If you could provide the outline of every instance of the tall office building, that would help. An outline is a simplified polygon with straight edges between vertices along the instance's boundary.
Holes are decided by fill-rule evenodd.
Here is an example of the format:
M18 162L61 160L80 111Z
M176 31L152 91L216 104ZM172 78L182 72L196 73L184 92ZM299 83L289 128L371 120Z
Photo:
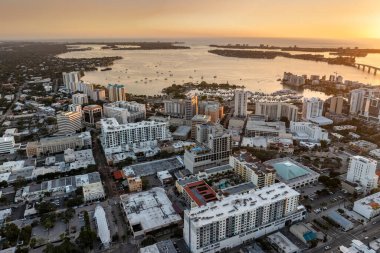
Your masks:
M330 105L329 112L333 114L342 114L343 108L343 104L344 100L342 96L338 96L336 97L332 97L330 100Z
M247 115L248 94L249 93L243 90L235 90L234 103L235 107L234 112L234 116L237 117L246 117Z
M313 97L311 98L304 98L303 105L302 118L305 120L307 120L318 117L321 117L323 112L323 107L324 101L319 98Z
M207 124L197 125L198 130L196 138L199 145L195 147L188 150L185 150L184 159L185 168L194 174L205 169L216 166L226 164L228 163L232 148L232 139L230 134L219 124L214 124L211 123Z
M59 134L67 134L76 133L76 132L81 130L82 128L82 116L81 112L62 112L62 113L56 115L57 119L58 131Z
M218 123L224 116L224 110L223 105L216 101L202 101L198 102L198 113L201 114L210 116L210 121L214 123Z
M87 94L77 93L78 94L73 94L72 97L72 103L75 104L81 105L86 104L88 104L88 98Z
M215 252L228 252L228 249L236 247L254 239L278 230L295 222L303 220L306 214L306 210L303 206L299 205L299 193L283 183L278 183L255 191L251 191L245 194L231 195L219 201L208 203L204 206L196 207L184 211L184 221L183 236L186 243L192 253Z
M262 188L271 185L275 183L276 175L276 171L272 166L263 164L257 158L252 156L250 153L244 150L239 151L230 156L229 161L230 166L234 169L234 172L246 181L251 182L258 188Z
M368 192L373 189L378 187L378 180L379 178L377 174L376 176L377 161L372 159L360 156L354 156L350 158L349 166L348 164L347 179L348 181L358 183L362 187L365 192Z
M164 113L170 116L176 117L183 118L187 120L191 120L194 116L198 114L198 98L197 96L193 96L193 97L185 99L176 99L168 100L164 101Z
M80 78L80 72L70 72L68 73L64 72L62 73L63 79L63 83L66 89L71 93L76 92L78 89L77 85L78 85Z
M103 116L103 114L102 107L98 105L90 105L83 107L83 122L86 126L93 127L94 127L96 123L100 121Z
M171 140L170 132L168 128L168 124L166 122L144 121L136 123L119 124L115 118L101 119L101 141L104 152L109 154L112 153L117 153L131 150L131 149L139 147L149 147L156 146L158 141L167 140Z
M113 102L120 101L126 101L126 98L124 85L116 84L108 84L109 101Z
M297 121L298 109L298 107L287 103L277 102L271 103L273 102L256 102L255 107L255 115L261 115L266 116L267 119L271 121L279 121L280 119L284 117L286 118L290 121Z
M141 120L145 119L146 115L146 109L145 104L140 104L134 101L130 102L124 101L120 101L112 103L104 104L103 107L104 116L110 118L116 118L116 119L120 124L124 124L134 122L137 120Z

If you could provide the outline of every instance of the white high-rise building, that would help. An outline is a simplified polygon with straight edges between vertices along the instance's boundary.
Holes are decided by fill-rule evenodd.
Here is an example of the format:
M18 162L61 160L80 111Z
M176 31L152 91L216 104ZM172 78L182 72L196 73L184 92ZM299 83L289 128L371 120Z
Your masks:
M364 99L364 96L366 92L366 89L362 88L364 89L356 89L351 91L350 93L350 97L349 101L350 105L350 114L358 114L361 112Z
M63 83L65 87L68 91L72 93L78 90L78 88L77 86L80 80L80 72L70 72L68 73L64 72L62 73L63 77Z
M171 139L170 132L168 128L168 124L166 122L144 121L136 123L119 124L115 118L108 118L100 120L101 130L101 141L103 149L106 154L118 153L130 150L134 148L145 147L149 147L156 146L158 141Z
M94 89L94 84L87 83L82 81L79 81L78 85L77 86L77 91L78 91L82 92L88 96L91 96Z
M106 93L104 89L94 89L90 95L91 99L94 101L104 101L106 98Z
M319 98L312 97L314 98L304 98L303 105L302 117L304 120L308 120L314 118L321 117L323 112L323 107L324 101Z
M82 113L80 112L63 112L57 115L58 134L66 134L75 133L80 130L81 130L82 126Z
M69 104L68 107L68 111L73 112L82 112L82 106L78 104Z
M362 186L364 191L368 192L373 189L378 187L378 181L379 177L376 175L377 161L372 159L361 156L354 156L350 158L349 166L348 164L347 179L348 181L357 183Z
M113 102L120 101L126 101L126 98L124 85L116 84L108 84L109 100L109 101Z
M304 219L306 214L305 208L299 204L299 193L283 183L278 183L255 191L253 190L245 194L231 195L221 200L215 202L211 202L204 206L194 208L184 211L184 223L183 236L185 241L189 248L191 253L216 252L227 251L231 248L236 247L251 240L278 230L285 226Z
M248 92L247 92L243 90L235 90L234 103L235 107L234 112L234 116L237 117L246 117L247 115L247 110L248 96Z
M15 151L14 147L15 145L15 141L14 136L10 136L6 137L2 136L4 137L0 137L0 154L13 154Z
M273 121L279 121L282 117L286 117L289 121L297 121L298 108L297 106L286 103L278 102L273 103L269 102L256 102L255 107L255 115L262 115L266 116L268 120Z
M145 119L146 115L146 109L145 104L140 104L134 101L132 102L123 101L119 101L117 102L105 104L103 106L103 112L105 117L112 118L116 118L117 121L121 124L131 123L137 121L135 120L141 119L139 120Z
M88 98L87 94L77 93L78 94L73 94L72 97L72 103L75 104L81 105L86 104L88 104Z

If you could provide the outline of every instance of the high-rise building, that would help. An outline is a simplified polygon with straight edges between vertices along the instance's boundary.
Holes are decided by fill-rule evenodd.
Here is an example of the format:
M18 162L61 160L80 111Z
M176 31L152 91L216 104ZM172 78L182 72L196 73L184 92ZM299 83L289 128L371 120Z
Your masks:
M330 105L329 112L333 114L342 114L343 108L343 104L344 100L342 96L337 96L339 97L332 97L330 100Z
M278 121L282 119L280 118L286 118L290 121L297 121L298 110L297 106L286 103L280 102L256 102L255 107L255 115L262 115L266 116L268 120L273 121Z
M372 159L361 156L352 156L350 160L348 167L347 176L347 181L353 182L357 183L363 188L364 192L368 192L373 189L378 187L378 180L379 178L377 174L376 176L377 161Z
M196 139L197 133L197 125L200 124L204 124L208 122L210 122L211 117L210 116L202 115L195 115L191 120L191 137L192 139Z
M109 101L113 102L120 101L126 101L126 98L124 85L116 84L108 84Z
M231 195L219 201L208 203L204 206L196 207L184 211L184 220L183 237L191 253L216 252L228 251L228 250L251 240L278 230L295 222L303 220L306 214L306 210L303 206L299 205L299 193L283 183L279 183L268 186L256 191L250 191L245 194Z
M76 132L81 130L82 128L82 113L80 112L63 112L57 115L58 134L65 134L76 133Z
M157 146L157 141L169 140L171 139L170 132L168 128L168 124L166 122L144 121L136 123L119 124L115 118L101 119L101 142L105 153L117 153L130 150L137 147L146 147Z
M164 113L170 116L176 117L183 118L186 120L190 120L194 117L193 116L198 114L198 98L197 96L193 96L193 97L185 99L176 99L168 100L164 101Z
M145 119L146 115L146 109L145 104L140 104L134 101L130 102L124 101L120 101L112 103L104 104L103 107L104 116L108 118L116 118L116 119L120 124L124 124L134 122L137 120L141 120Z
M94 88L94 84L87 83L82 81L79 81L78 85L77 86L77 91L79 91L87 95L87 96L91 96L92 93Z
M70 72L68 73L64 72L62 73L63 77L63 83L66 89L71 93L76 92L78 89L77 85L78 85L80 78L80 72Z
M223 105L216 101L200 101L198 104L198 113L210 116L210 118L211 122L216 123L218 123L224 116L224 110Z
M106 99L106 93L104 89L94 89L90 95L91 99L94 101L105 101Z
M68 107L68 111L71 112L82 112L82 106L78 104L69 104Z
M96 123L100 121L103 116L103 114L102 107L98 105L89 105L84 107L83 108L83 123L87 126L94 127Z
M88 104L88 98L87 94L77 93L78 94L73 94L72 97L72 103L75 104L81 105L86 104Z
M249 93L243 90L235 90L234 103L235 107L234 112L234 116L237 117L246 117L247 115L248 94Z
M350 105L350 114L360 114L362 110L364 98L367 89L363 88L359 89L356 89L351 91L350 93L350 97L349 101Z
M247 182L251 182L258 188L262 188L271 185L275 183L276 176L276 172L274 168L269 165L265 165L260 162L257 158L252 156L250 153L245 150L241 150L237 152L230 156L229 161L230 166L235 170L233 171Z
M232 139L230 134L226 132L221 125L217 124L205 124L197 126L199 131L197 134L197 141L199 145L189 150L185 150L184 160L185 168L192 172L194 174L202 170L212 167L228 163L229 157L231 153L232 145Z
M350 98L350 113L356 115L365 120L380 123L380 91L379 87L374 89L359 89L351 91Z
M323 112L323 107L324 101L319 98L314 97L312 98L304 98L303 104L302 117L304 120L308 120L314 118L321 117Z

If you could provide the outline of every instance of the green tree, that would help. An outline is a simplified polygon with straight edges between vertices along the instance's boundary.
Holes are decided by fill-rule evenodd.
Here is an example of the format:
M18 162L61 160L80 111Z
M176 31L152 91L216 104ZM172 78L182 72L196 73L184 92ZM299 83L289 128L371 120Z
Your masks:
M17 225L16 225L13 223L8 223L3 227L2 232L2 237L5 237L11 246L15 246L17 242L18 237L20 232L20 230Z

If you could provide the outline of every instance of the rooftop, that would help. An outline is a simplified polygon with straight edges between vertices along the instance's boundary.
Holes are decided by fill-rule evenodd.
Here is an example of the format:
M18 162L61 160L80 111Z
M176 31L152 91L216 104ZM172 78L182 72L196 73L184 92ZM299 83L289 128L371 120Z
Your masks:
M372 210L376 210L380 209L380 192L376 192L378 193L373 194L359 200L355 201L355 206L359 206L362 208Z
M154 231L155 230L182 221L181 217L175 212L170 201L167 196L164 189L156 187L151 189L151 190L134 194L126 194L120 196L121 204L125 212L131 226L135 228L134 232L138 232L140 230L144 230L144 232Z
M285 182L289 183L293 181L300 180L304 178L308 178L306 177L320 175L316 172L315 172L309 168L295 161L290 158L280 158L278 159L273 159L265 162L264 164L272 165L275 170L276 170L277 176Z
M124 168L123 169L125 175L131 174L127 171L133 172L135 176L144 176L156 174L157 172L166 170L170 172L171 171L179 169L183 167L183 165L182 161L180 157L176 156L171 158L159 160L143 163L141 163L129 166L128 166Z
M281 252L285 253L289 253L298 252L299 250L299 248L294 244L285 236L280 232L276 232L276 233L269 235L268 238L272 244L274 244L279 248L281 249Z
M201 206L214 201L218 200L218 199L214 190L206 183L202 180L187 184L184 188L184 190L192 200L193 201L199 206Z
M278 183L265 187L264 187L259 190L237 195L231 195L218 201L209 203L204 206L194 208L190 210L184 210L196 224L197 223L201 226L212 223L216 221L225 219L231 216L231 214L236 215L261 207L266 206L276 200L284 200L293 197L299 196L298 192L294 190L284 183Z

